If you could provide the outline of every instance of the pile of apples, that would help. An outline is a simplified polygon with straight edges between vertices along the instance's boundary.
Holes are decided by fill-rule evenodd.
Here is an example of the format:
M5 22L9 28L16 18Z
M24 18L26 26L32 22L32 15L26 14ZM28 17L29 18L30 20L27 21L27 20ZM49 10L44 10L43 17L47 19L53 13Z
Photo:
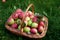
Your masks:
M17 9L11 17L9 18L7 22L9 26L15 29L19 30L28 34L39 34L43 32L44 30L44 24L45 26L44 22L44 18L42 16L42 18L38 18L38 16L36 16L30 11L26 12L26 15L21 9ZM23 21L23 25L22 23L23 27L22 28L21 24L23 17L25 17ZM39 21L37 20L39 19Z

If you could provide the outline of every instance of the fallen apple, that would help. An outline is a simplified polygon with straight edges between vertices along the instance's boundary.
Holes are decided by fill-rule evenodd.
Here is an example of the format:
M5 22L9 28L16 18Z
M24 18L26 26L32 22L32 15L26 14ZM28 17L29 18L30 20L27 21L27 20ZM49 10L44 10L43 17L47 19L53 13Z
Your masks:
M9 18L7 22L9 25L15 24L14 23L14 19L13 18Z
M31 33L36 34L37 33L37 29L33 28L31 29Z

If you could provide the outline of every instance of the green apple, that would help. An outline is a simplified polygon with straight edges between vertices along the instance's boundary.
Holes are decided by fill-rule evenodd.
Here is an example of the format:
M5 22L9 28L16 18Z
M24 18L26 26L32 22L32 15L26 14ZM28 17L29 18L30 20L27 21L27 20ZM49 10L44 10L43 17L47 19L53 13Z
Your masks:
M28 21L30 20L30 17L26 17L25 20Z
M29 26L31 26L32 22L32 20L29 20L28 23Z
M19 25L18 28L19 31L21 29L21 25Z
M23 31L27 33L30 32L30 28L29 27L25 27L24 26Z
M21 20L19 19L17 19L16 23L19 24L21 23Z
M9 18L7 22L9 25L15 24L14 23L14 19L13 18Z
M38 24L34 22L33 22L31 27L36 28L38 27Z

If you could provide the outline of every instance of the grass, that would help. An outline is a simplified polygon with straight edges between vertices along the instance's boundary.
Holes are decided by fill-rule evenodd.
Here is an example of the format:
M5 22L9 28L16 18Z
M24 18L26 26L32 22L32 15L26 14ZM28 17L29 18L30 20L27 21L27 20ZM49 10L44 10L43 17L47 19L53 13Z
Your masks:
M1 0L0 1L0 40L33 40L35 39L24 38L26 37L17 36L9 32L5 27L5 23L8 18L12 13L14 11L18 8L21 8L24 12L26 10L27 6L31 3L35 4L34 5L35 10L34 11L47 16L49 20L49 24L47 33L45 37L41 39L44 40L60 40L60 0L7 0L5 3L1 2ZM39 38L38 40L40 40ZM47 13L44 13L45 12Z

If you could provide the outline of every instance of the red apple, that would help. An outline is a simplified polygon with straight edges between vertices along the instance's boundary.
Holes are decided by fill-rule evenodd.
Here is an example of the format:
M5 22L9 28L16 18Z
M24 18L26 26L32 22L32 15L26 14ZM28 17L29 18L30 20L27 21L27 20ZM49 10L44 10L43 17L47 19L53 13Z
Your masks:
M13 23L11 27L17 29L18 27L18 26L15 22L14 25Z
M29 18L29 13L27 11L26 13L26 18L28 16Z
M21 9L17 9L16 12L17 13L21 13L23 11Z
M42 21L40 21L39 25L42 26L44 26L44 22Z
M33 22L36 22L37 20L37 16L34 16L32 19Z
M20 13L19 16L19 18L23 19L22 18L24 17L24 13Z
M29 10L26 14L26 16L29 16L31 18L35 17L34 16L32 12L30 11Z
M44 31L44 30L43 26L39 26L41 27L38 27L38 30L40 33Z
M37 29L33 28L31 29L31 33L36 34L37 33Z
M18 14L16 13L12 15L13 20L14 19L17 19L18 18Z
M6 0L2 0L2 2L6 2Z

